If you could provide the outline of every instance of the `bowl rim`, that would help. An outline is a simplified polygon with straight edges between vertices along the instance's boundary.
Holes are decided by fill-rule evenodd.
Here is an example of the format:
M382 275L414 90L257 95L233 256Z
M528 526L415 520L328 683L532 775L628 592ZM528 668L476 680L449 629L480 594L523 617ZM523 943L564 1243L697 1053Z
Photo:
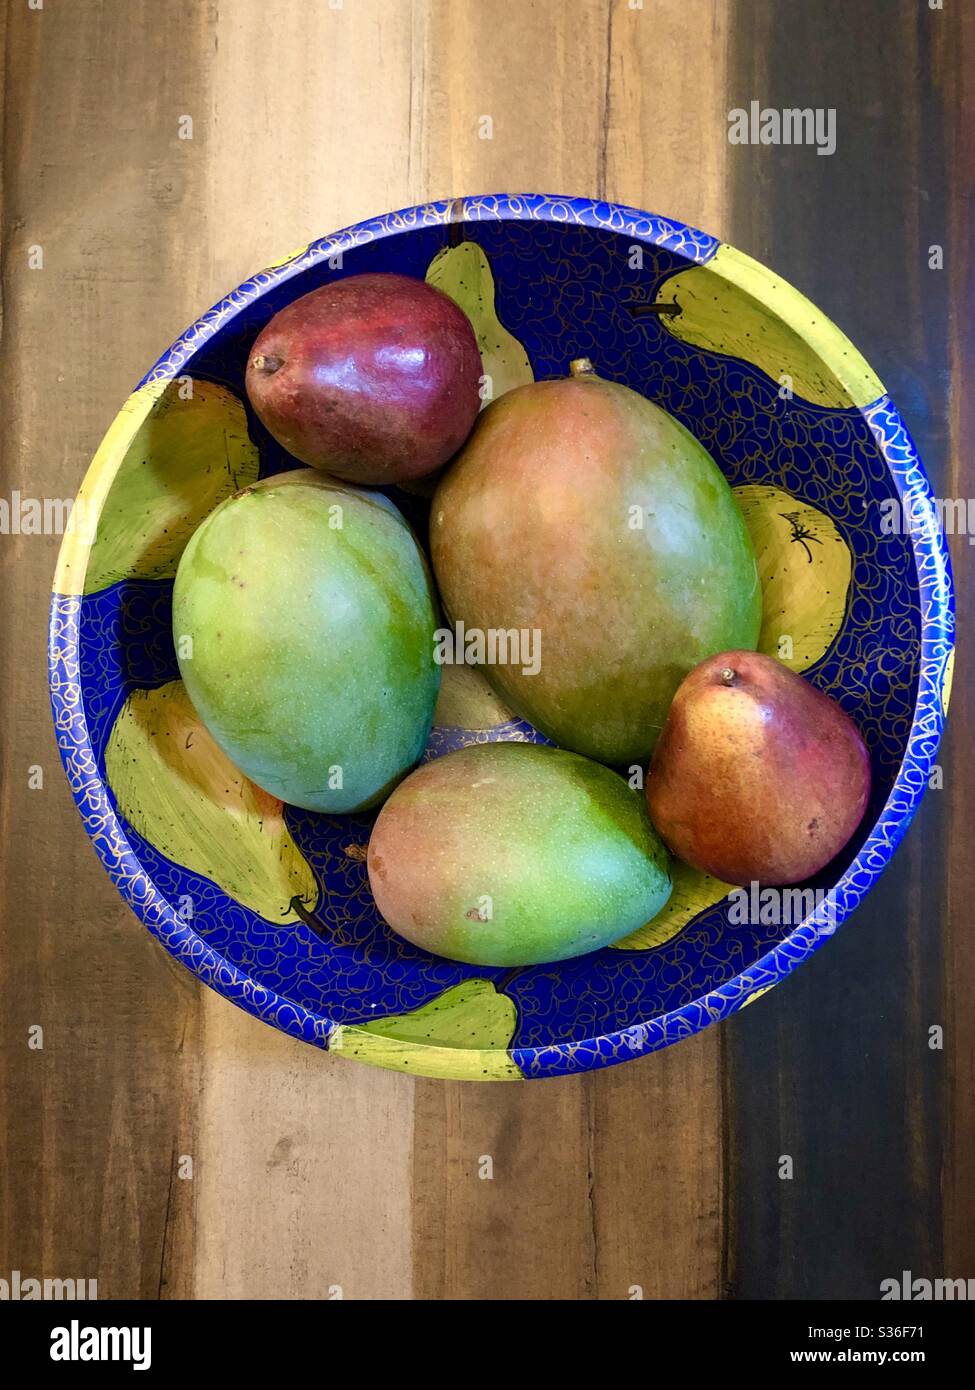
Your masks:
M921 633L917 688L910 732L891 792L857 855L826 896L781 942L725 983L651 1020L589 1039L505 1049L526 1080L574 1074L631 1059L685 1038L744 1007L783 979L835 933L883 871L904 834L926 788L944 726L953 668L954 602L948 550L931 489L913 441L889 394L859 408L875 439L906 513L914 519L910 534L918 581ZM88 545L65 532L59 555L50 611L49 682L57 745L81 818L100 858L121 895L164 947L204 982L242 1009L298 1038L324 1048L359 1026L339 1024L259 984L205 941L157 889L132 848L97 769L80 687L80 610ZM244 281L186 329L148 371L113 421L87 472L78 497L104 498L127 444L159 394L210 337L269 288L357 246L422 227L486 221L541 221L629 234L639 242L674 251L703 266L724 242L674 219L603 200L543 194L486 194L428 202L362 221L314 242ZM441 1078L474 1077L482 1060L486 1077L501 1049L461 1049L397 1041L397 1069Z

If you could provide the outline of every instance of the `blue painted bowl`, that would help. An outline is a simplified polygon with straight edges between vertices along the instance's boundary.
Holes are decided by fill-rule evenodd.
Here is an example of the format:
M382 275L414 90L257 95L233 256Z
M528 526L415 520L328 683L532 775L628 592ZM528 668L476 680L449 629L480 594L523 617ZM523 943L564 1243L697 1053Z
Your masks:
M922 466L899 414L870 368L840 331L782 279L714 238L666 218L603 202L533 195L463 198L391 213L322 239L238 287L183 334L147 374L111 427L85 479L60 556L50 614L50 686L59 750L86 828L121 894L164 946L205 982L255 1016L315 1045L403 1071L472 1079L537 1079L603 1067L668 1045L739 1009L796 968L848 916L888 863L925 789L942 728L951 678L953 606L948 556ZM840 858L779 913L750 912L721 884L678 868L674 901L662 916L617 946L561 964L506 971L463 966L427 955L390 934L371 901L364 860L370 817L329 819L269 801L221 759L181 692L170 627L171 584L181 549L203 515L244 481L292 466L251 413L243 391L244 360L257 333L283 304L330 280L367 270L430 276L477 314L486 373L503 384L562 375L570 358L590 356L603 376L624 382L665 407L704 443L736 489L758 550L767 600L762 645L840 701L861 728L871 751L876 789L860 833ZM538 737L483 691L453 688L441 702L427 757L476 740ZM391 491L422 533L426 501Z

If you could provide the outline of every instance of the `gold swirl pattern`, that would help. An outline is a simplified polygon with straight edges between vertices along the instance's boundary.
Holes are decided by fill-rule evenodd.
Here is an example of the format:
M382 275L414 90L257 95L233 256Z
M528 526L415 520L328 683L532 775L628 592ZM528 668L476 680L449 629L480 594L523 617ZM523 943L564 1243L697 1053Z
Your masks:
M167 579L131 577L81 599L78 569L85 561L66 537L52 600L49 653L52 707L59 752L87 831L118 889L155 936L200 978L252 1014L308 1042L382 1064L439 1076L544 1078L608 1066L676 1042L759 997L821 946L883 872L924 791L940 738L951 678L953 604L948 556L923 469L895 406L882 394L844 408L811 399L782 403L757 355L729 355L716 346L684 342L655 319L635 317L621 292L620 249L637 240L646 252L645 287L652 299L672 292L674 276L705 266L720 250L715 239L670 219L597 200L531 195L487 195L418 206L368 221L313 243L283 264L262 270L201 317L157 362L107 438L100 455L121 460L153 403L189 365L206 380L238 381L255 328L291 295L322 281L340 252L347 256L344 272L381 267L421 276L458 223L481 242L493 268L499 320L526 348L536 377L561 372L565 357L599 346L603 372L644 390L701 435L736 485L776 488L827 516L853 557L849 596L839 629L808 675L861 715L885 798L859 848L820 906L786 934L743 941L724 932L721 903L688 917L664 943L598 953L561 967L472 973L435 959L388 951L374 966L382 930L371 918L363 862L344 848L364 843L369 824L328 827L288 810L287 829L325 891L315 909L330 922L333 940L321 941L303 922L286 927L251 912L203 875L191 880L208 901L202 918L183 920L174 904L189 875L121 817L103 776L104 746L122 703L134 689L155 689L173 678L157 625L168 604ZM871 503L893 496L908 502L919 523L910 537L882 543L868 517ZM462 739L539 736L518 720L484 728L440 727L428 756ZM95 474L88 494L97 515L114 476L107 464ZM404 1005L367 1014L371 989ZM262 471L287 464L262 443Z

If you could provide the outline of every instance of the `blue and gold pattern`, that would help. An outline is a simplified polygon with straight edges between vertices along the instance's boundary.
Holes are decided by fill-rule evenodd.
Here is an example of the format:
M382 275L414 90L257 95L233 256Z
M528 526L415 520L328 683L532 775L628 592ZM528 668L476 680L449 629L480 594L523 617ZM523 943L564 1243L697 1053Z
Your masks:
M902 420L886 395L863 407L833 408L799 397L782 400L777 383L756 364L680 340L646 307L668 298L667 280L714 258L719 242L671 220L596 200L498 195L429 204L369 221L319 241L246 282L187 330L148 373L141 387L189 374L242 395L243 366L252 337L281 305L331 278L376 268L423 276L433 257L459 235L479 242L493 269L500 322L526 347L537 380L562 374L570 357L591 356L601 373L639 389L682 420L712 452L733 484L770 484L829 514L851 552L852 576L846 614L836 638L807 676L839 698L858 721L871 748L877 788L865 826L872 826L819 881L830 893L820 907L793 928L730 926L722 902L697 915L671 940L651 950L608 950L559 965L512 971L475 969L428 956L391 935L374 912L363 860L370 818L329 819L286 808L288 830L314 873L320 895L296 923L268 921L230 898L216 884L165 858L120 816L104 774L105 744L128 694L178 678L169 627L172 580L129 578L82 598L85 556L72 547L71 592L54 591L50 632L51 695L59 750L86 828L120 892L168 950L233 1003L304 1040L327 1048L331 1034L417 1011L464 989L512 1000L518 1016L503 1052L496 1026L462 1048L423 1045L423 1028L406 1028L396 1047L397 1066L434 1075L543 1078L606 1066L670 1044L743 1006L793 970L847 917L889 861L925 789L941 733L951 668L953 617L949 563L926 478ZM541 738L521 720L486 729L434 728L426 758L484 738ZM886 533L879 522L882 502L907 498L916 523L911 534ZM263 476L289 465L247 410ZM422 502L412 520L423 531Z

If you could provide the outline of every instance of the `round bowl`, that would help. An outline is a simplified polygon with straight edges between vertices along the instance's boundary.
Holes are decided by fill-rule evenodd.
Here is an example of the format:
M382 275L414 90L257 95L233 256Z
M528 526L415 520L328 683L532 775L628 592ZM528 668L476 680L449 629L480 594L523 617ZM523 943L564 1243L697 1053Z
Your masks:
M379 217L324 238L246 281L190 327L151 368L112 424L85 477L59 557L50 621L50 684L58 747L86 829L119 891L161 943L203 981L258 1018L319 1047L408 1072L464 1079L539 1079L604 1067L674 1043L751 1002L806 960L853 910L887 865L926 787L947 707L952 662L953 606L948 556L923 467L898 412L869 366L842 333L785 281L731 247L673 220L606 202L536 195L497 195L436 202ZM182 546L207 511L247 481L294 465L258 424L246 400L242 377L250 343L281 306L329 280L365 271L395 271L437 282L471 313L495 393L525 380L558 376L579 356L659 403L701 439L736 489L760 557L766 616L760 645L837 698L858 723L871 751L875 792L858 836L826 871L767 911L729 896L728 886L677 866L673 899L661 916L616 946L559 964L504 971L460 965L428 955L394 936L375 912L364 863L371 817L326 818L274 802L238 775L201 728L179 682L170 626L171 585ZM541 737L502 707L476 674L460 668L446 680L426 758L478 740ZM422 537L428 503L421 494L389 490Z

